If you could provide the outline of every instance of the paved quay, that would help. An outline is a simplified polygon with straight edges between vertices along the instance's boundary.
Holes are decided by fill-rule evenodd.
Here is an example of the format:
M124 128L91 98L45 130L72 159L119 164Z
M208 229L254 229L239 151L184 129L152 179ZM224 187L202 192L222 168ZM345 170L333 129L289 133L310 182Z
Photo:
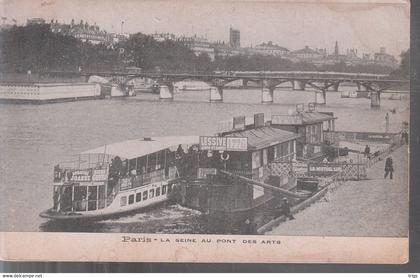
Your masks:
M346 182L338 186L336 190L328 195L329 201L319 201L295 215L296 220L287 220L265 234L284 235L321 236L369 236L392 237L407 237L409 225L408 172L408 146L402 146L391 154L392 156L395 170L393 180L384 179L384 169L385 159L376 163L368 171L368 180Z

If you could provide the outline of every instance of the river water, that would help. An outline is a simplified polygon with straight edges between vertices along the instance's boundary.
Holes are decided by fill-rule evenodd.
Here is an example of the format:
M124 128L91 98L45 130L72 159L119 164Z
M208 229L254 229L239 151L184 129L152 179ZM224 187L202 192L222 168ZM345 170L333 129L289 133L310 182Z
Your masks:
M205 217L199 212L172 204L157 206L144 212L104 221L81 227L61 227L39 217L38 213L52 206L52 192L53 166L61 161L71 161L77 153L105 144L142 137L178 135L207 135L216 132L218 122L242 115L251 116L255 113L264 112L267 120L273 114L284 114L294 110L297 103L314 102L314 92L309 90L303 91L293 91L284 88L275 90L273 104L261 104L261 93L259 89L239 90L225 90L223 103L208 103L209 95L208 91L176 93L174 101L160 101L158 95L141 94L131 98L96 100L39 105L0 104L0 231L71 231L94 232L175 232L180 233L209 232ZM380 109L370 109L370 99L358 99L340 98L340 93L328 92L327 97L327 104L318 111L333 111L338 118L336 125L336 130L371 131L385 132L385 113L395 108L396 114L390 113L390 123L391 131L397 131L401 126L402 121L409 121L409 100L388 100L387 95L383 95ZM341 86L339 90L349 90Z

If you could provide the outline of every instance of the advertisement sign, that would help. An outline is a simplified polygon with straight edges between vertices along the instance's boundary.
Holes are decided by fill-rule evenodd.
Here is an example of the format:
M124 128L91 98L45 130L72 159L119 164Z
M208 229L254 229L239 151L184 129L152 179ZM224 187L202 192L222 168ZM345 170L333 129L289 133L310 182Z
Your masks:
M309 174L322 175L332 175L343 170L342 165L338 164L324 163L312 163L308 164L308 170Z
M203 179L207 177L207 175L216 175L217 173L217 169L215 168L198 168L198 172L197 176L199 179Z
M247 145L248 145L246 137L230 137L208 136L200 136L200 138L199 145L201 150L207 150L230 151L247 151Z
M272 124L275 125L275 124L280 125L302 125L303 123L303 121L301 115L272 115Z

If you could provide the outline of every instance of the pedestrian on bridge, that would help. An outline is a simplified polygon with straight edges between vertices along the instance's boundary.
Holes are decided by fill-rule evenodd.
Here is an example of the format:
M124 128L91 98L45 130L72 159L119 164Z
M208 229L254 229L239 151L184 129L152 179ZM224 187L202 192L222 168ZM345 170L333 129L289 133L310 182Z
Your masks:
M384 179L386 179L389 173L390 175L390 179L393 179L393 172L394 170L392 157L391 156L387 158L385 164L385 170Z

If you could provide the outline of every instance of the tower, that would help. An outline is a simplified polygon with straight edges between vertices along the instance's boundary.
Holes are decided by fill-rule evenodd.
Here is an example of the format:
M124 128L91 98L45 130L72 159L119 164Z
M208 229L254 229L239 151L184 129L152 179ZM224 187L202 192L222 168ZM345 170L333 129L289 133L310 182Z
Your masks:
M240 31L232 28L230 28L230 32L229 41L230 47L235 48L239 48L240 46Z
M335 56L338 56L339 54L339 50L338 43L336 40L335 44L334 53Z

